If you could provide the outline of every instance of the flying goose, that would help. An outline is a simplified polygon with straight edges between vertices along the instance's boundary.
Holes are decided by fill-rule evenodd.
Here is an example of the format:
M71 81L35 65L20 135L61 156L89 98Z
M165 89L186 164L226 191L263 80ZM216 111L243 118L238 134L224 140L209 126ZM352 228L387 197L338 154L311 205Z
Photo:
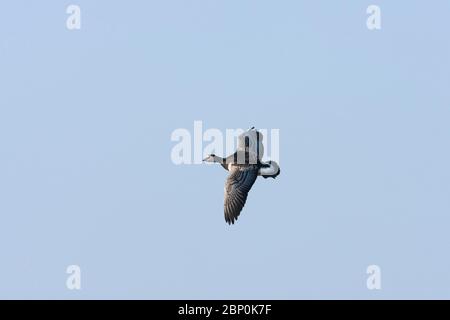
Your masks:
M265 178L276 178L280 173L279 165L274 161L262 162L262 157L264 152L264 148L262 143L263 135L253 127L238 137L238 146L236 152L228 157L224 158L211 154L202 161L206 162L219 163L226 170L230 172L225 184L224 209L225 221L229 224L234 224L238 218L246 202L247 196L258 176Z

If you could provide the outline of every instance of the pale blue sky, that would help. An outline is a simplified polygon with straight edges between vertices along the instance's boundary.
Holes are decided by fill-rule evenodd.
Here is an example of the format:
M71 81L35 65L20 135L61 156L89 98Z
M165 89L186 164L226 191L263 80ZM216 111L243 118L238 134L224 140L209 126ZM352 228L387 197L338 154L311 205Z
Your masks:
M329 298L450 298L450 147L450 32L449 1L293 1L243 0L148 1L4 1L0 13L0 298ZM170 133L177 128L192 129L194 120L202 120L206 128L280 128L282 173L278 180L257 180L239 222L230 228L223 219L223 186L227 173L217 166L174 166L170 159ZM74 2L82 8L82 30L67 31L65 7ZM66 290L66 266L77 263L82 268L82 291ZM382 291L366 290L366 266L377 263L382 269ZM377 3L382 9L382 31L369 31L366 27L366 7Z

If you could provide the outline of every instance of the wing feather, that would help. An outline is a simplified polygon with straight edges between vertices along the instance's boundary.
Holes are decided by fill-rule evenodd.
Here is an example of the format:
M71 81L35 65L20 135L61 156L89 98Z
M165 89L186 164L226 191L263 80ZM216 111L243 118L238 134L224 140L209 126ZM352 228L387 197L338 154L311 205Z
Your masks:
M248 194L254 183L258 175L258 170L257 166L233 166L227 179L225 186L224 213L226 222L229 224L234 224L246 202Z

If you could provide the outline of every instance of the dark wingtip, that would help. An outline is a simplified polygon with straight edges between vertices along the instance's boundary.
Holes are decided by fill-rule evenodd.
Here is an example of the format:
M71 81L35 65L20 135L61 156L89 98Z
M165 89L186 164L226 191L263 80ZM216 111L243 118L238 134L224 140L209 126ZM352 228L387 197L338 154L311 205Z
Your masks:
M236 220L237 222L237 217L230 217L226 216L225 219L225 220L228 225L234 225L235 223Z

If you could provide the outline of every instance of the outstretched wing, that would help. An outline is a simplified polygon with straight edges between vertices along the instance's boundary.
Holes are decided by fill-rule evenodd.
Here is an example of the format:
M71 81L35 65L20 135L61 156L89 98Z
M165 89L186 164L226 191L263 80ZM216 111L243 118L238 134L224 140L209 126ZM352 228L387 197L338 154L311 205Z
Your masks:
M258 170L257 166L233 166L227 179L225 186L224 213L226 222L229 224L234 224L235 220L237 220L240 213L246 202L247 196L255 181L258 175Z
M245 151L255 155L255 159L257 155L257 160L261 160L264 154L263 137L262 133L253 128L241 134L238 138L238 144L237 151Z

